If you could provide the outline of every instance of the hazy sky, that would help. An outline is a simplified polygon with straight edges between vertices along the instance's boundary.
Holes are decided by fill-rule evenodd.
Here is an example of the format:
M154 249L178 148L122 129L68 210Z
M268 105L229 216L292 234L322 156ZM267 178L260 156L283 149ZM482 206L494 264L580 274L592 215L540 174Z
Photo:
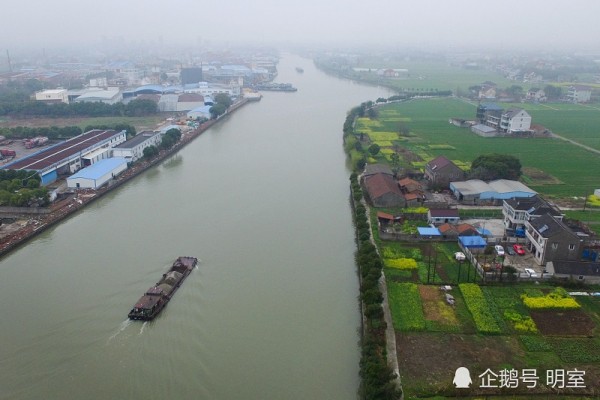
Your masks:
M572 44L579 49L600 50L600 0L494 0L369 0L214 0L210 1L176 0L31 0L27 1L10 1L0 9L0 49L16 50L20 46L45 48L60 47L66 44L96 44L104 38L122 37L128 42L143 40L150 42L163 38L164 43L174 42L196 44L198 40L267 43L278 42L337 44L375 44L386 46L474 47L484 45L508 49L532 47L547 50L562 48Z

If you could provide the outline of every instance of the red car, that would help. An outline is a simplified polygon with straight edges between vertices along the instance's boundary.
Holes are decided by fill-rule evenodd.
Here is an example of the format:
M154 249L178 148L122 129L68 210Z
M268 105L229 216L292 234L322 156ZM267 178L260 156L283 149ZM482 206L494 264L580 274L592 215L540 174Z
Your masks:
M513 247L514 251L519 255L525 255L525 251L522 245L516 244L514 244Z

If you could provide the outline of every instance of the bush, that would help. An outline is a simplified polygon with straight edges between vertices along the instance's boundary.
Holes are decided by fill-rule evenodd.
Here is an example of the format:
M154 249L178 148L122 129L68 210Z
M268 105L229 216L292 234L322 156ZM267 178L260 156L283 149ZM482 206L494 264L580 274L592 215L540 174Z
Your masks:
M552 292L545 296L532 297L526 293L521 297L525 306L531 309L551 309L560 310L577 309L581 307L574 298L569 296L565 289L559 287Z

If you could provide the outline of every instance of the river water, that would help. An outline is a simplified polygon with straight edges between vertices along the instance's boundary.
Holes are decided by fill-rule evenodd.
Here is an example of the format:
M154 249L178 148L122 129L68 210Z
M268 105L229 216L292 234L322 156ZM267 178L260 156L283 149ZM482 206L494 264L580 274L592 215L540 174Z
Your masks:
M349 172L345 166L341 130L347 110L363 101L391 94L386 90L337 79L318 71L310 60L286 54L279 64L279 82L291 82L300 89L295 93L265 92L262 102L247 105L210 129L172 158L111 193L0 261L0 399L354 399L358 388L359 338L358 284L353 255L355 248L349 204ZM163 312L153 322L128 322L126 315L139 296L154 283L179 255L197 256L201 261ZM296 65L304 68L304 74L295 72Z

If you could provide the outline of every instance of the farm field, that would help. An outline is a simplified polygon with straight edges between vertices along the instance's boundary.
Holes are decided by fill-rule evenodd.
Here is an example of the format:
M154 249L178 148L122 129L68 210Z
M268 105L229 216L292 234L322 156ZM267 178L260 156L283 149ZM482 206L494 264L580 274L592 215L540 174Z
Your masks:
M541 124L548 128L554 133L577 142L591 147L600 150L600 105L568 104L538 104L518 103L504 105L505 108L514 107L522 108L530 113L534 124Z
M498 73L482 69L470 70L440 62L433 62L402 60L383 60L377 57L371 58L364 56L359 67L376 69L385 68L401 68L408 69L409 76L401 79L395 78L382 78L372 73L362 73L359 79L375 83L380 83L386 86L408 91L437 89L442 90L455 90L459 88L465 92L469 87L489 80L496 83L501 87L508 87L515 83L508 80Z
M387 149L400 152L403 159L402 167L420 170L430 160L442 154L467 169L471 161L481 154L494 153L504 153L518 156L525 171L522 181L533 189L548 197L565 198L590 194L598 186L597 173L600 169L600 156L560 140L549 138L484 138L474 134L470 130L449 124L448 119L452 117L469 119L474 117L476 107L461 100L448 98L437 98L433 99L416 99L402 103L389 104L379 107L379 117L377 121L368 122L361 118L357 123L356 132L368 136L371 142L380 144L382 151L370 162L384 160L391 161L391 154ZM409 134L398 133L396 140L389 134L399 132L402 127L411 129ZM381 132L386 132L384 137L377 136ZM554 130L553 126L548 124L549 129Z
M600 299L591 296L572 298L560 289L550 286L519 285L515 286L479 286L475 284L462 284L444 292L438 286L394 282L388 278L388 284L391 288L389 298L396 333L397 351L404 391L408 399L434 396L545 395L561 393L565 395L594 396L600 389L600 339L598 335ZM526 387L524 380L512 388L482 387L480 376L488 369L498 374L508 370L521 377L524 369L538 377L535 387ZM552 388L547 376L558 370L572 377L584 370L583 380L586 387L557 390ZM470 370L473 383L469 389L456 389L452 383L455 370L460 367L466 367ZM577 308L561 308L550 301L555 295L576 303ZM539 300L535 309L525 305L527 297ZM456 305L449 305L445 300L445 293L452 294ZM404 314L413 309L412 317L397 318L399 308Z

